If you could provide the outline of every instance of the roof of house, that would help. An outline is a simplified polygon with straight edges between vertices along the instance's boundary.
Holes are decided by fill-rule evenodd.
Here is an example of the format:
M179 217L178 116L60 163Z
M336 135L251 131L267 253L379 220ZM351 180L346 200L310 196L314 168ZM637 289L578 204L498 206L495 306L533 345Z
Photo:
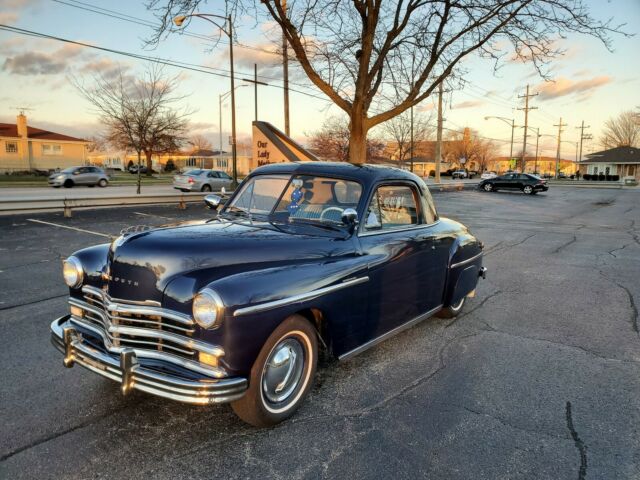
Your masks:
M69 141L86 142L86 140L57 133L33 127L27 126L27 132L28 138L34 140ZM0 137L4 137L21 138L19 137L16 124L0 123Z
M619 164L640 164L640 149L628 146L622 146L586 155L587 159L580 162L582 164L600 163Z

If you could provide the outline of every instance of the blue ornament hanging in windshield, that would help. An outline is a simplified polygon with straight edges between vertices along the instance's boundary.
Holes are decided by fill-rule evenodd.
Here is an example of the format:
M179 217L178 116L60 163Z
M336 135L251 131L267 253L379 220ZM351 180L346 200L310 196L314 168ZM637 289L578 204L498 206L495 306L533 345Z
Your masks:
M287 208L291 217L297 212L300 207L298 203L302 200L303 196L301 189L303 185L303 181L299 179L294 179L292 182L294 189L291 194L291 202Z

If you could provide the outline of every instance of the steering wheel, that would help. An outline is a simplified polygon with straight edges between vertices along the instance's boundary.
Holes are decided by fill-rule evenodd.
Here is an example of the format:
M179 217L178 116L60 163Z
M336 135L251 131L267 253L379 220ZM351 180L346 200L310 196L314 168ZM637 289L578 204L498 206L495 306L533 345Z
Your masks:
M340 213L341 215L344 210L344 209L337 207L327 207L322 211L320 216L320 220L324 220L325 215L332 211L336 211Z

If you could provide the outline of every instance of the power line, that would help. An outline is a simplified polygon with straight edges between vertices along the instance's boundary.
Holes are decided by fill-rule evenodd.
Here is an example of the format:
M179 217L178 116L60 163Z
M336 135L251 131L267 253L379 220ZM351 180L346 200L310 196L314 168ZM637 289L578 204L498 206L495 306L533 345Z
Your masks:
M99 46L42 33L2 24L0 24L0 29L12 33L58 41L98 50L139 60L147 61L169 66L225 78L230 78L229 74L215 72L213 67L198 65L156 57L147 56L119 50ZM289 88L290 91L326 102L333 103L329 99L295 89ZM279 85L274 85L270 84L269 86L275 88L284 89Z

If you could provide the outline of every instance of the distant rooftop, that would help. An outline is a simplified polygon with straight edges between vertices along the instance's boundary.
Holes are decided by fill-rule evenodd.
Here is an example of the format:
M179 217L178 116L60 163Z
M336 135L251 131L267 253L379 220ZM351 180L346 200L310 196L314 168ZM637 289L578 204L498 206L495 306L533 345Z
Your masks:
M28 138L34 140L68 141L86 142L86 140L37 128L28 126L27 131ZM0 123L0 137L21 138L18 134L18 129L16 124Z

